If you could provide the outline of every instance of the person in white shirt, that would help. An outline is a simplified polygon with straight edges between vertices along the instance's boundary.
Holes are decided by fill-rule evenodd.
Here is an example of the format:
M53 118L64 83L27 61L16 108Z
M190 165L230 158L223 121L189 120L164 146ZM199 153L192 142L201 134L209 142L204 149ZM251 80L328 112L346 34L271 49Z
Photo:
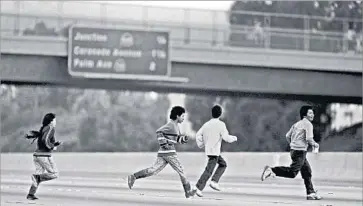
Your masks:
M212 175L216 165L219 164L212 178L210 185L211 188L215 190L220 191L218 182L225 171L227 166L226 162L220 154L221 152L221 146L222 140L231 143L237 141L237 137L235 136L229 135L229 133L224 122L219 119L222 114L222 109L219 105L215 105L212 109L212 118L202 126L199 130L196 135L196 141L199 148L205 148L205 153L208 158L208 162L204 172L203 173L196 184L197 192L196 191L197 196L201 197L203 196L202 191L205 187L207 182Z

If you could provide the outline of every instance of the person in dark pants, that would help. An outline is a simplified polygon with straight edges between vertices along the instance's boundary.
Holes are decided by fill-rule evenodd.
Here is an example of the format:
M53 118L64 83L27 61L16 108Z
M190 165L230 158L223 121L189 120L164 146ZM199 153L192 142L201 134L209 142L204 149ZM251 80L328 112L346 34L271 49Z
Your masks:
M275 176L287 178L295 178L300 171L302 177L304 181L305 186L307 195L307 200L318 200L322 199L316 192L314 189L311 178L312 178L312 172L311 167L306 157L308 145L310 145L315 148L319 148L319 144L314 141L313 136L313 127L312 123L314 116L313 107L306 105L301 107L300 114L301 120L294 124L286 134L286 138L290 145L291 150L290 154L292 161L291 165L289 167L283 166L279 166L275 167L265 166L265 167L261 176L262 181L269 177L275 177Z
M235 136L229 135L229 133L224 122L219 119L222 114L222 109L219 105L215 105L212 109L212 119L205 123L199 130L196 135L197 144L199 148L205 148L205 152L208 158L208 162L204 172L203 173L196 184L197 192L196 191L197 196L201 197L203 196L202 191L205 187L208 180L212 176L210 187L215 190L220 191L220 188L218 183L221 177L225 171L227 167L226 162L220 154L221 145L222 139L230 143L237 141L237 137ZM215 168L218 163L218 166L213 176L212 175Z

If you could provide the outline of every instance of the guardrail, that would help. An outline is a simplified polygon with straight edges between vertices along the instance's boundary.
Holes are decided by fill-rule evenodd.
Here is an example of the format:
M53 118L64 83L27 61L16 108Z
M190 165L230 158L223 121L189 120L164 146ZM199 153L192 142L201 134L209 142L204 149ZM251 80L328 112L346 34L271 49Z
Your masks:
M199 24L179 24L155 21L143 22L127 19L106 19L91 18L67 17L26 14L1 13L2 24L1 25L1 34L4 35L60 36L68 37L68 27L73 24L80 24L94 26L102 26L127 27L133 29L151 28L170 31L172 44L183 45L187 44L204 46L202 45L221 47L249 47L269 49L279 49L336 53L346 53L349 49L349 43L342 33L336 32L325 32L315 33L312 31L304 31L293 29L283 29L266 27L259 30L251 26L245 26L215 25L211 26Z
M316 28L319 21L323 24L326 23L333 23L337 25L332 28L323 28L326 30L328 29L343 33L354 23L358 29L362 27L362 19L343 18L335 17L333 19L327 16L320 16L293 14L276 13L249 11L211 10L201 9L179 8L173 8L145 5L120 4L100 1L98 2L91 1L87 2L73 1L40 1L36 2L32 1L16 0L11 1L1 1L2 12L12 12L20 15L25 14L47 14L56 15L61 18L67 16L90 17L96 18L102 21L108 21L109 19L122 18L144 22L156 21L171 22L179 24L189 25L193 24L216 25L226 24L234 22L240 24L253 24L252 20L258 21L271 27L292 28L296 28L307 31ZM245 22L236 22L239 16Z

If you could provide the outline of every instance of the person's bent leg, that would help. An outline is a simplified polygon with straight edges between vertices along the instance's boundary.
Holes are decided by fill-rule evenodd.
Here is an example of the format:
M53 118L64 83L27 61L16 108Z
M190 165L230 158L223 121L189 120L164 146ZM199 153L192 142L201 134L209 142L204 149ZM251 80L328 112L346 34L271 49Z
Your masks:
M196 190L191 188L190 182L188 180L183 167L180 161L177 156L178 155L173 155L171 156L165 157L166 160L174 170L178 173L184 190L185 196L187 198L188 198L195 195L196 191Z
M40 164L43 167L46 172L42 174L40 174L38 178L39 178L39 183L46 181L52 180L57 178L59 177L59 173L55 163L53 159L53 157L39 157L38 159Z
M39 199L35 196L35 192L36 194L40 182L39 179L39 175L44 173L46 172L42 165L42 163L41 165L39 159L37 156L33 156L33 161L35 168L36 169L34 175L33 173L31 177L32 181L32 184L29 190L27 197L27 199L32 200L34 200Z
M212 177L212 181L216 182L217 184L224 173L227 167L227 163L226 162L222 156L219 156L217 162L218 166L213 176Z
M306 151L302 151L292 150L290 155L291 155L292 162L290 166L288 167L280 166L271 168L275 175L280 177L291 178L295 178L303 165L305 160L304 152Z
M307 159L305 159L305 161L300 171L301 175L302 179L303 177L305 188L306 188L307 200L318 200L322 199L316 192L313 186L312 179L312 170L310 165Z
M164 169L167 164L163 157L157 157L157 159L155 163L150 167L139 171L133 174L128 176L128 185L130 189L131 189L136 179L139 179L144 178L158 174L162 169Z
M216 165L218 161L218 156L208 156L208 162L206 166L204 171L200 177L196 185L197 189L201 191L205 188L207 182L212 175Z
M155 163L150 167L139 171L135 173L134 174L135 178L138 179L144 178L158 174L160 171L164 169L167 164L167 163L162 157L158 157Z
M290 154L292 161L292 162L289 167L283 166L272 167L266 166L265 167L263 172L261 178L262 181L267 178L271 176L277 176L287 178L295 178L303 165L305 160L304 152L306 153L305 151L291 150Z
M312 180L311 181L312 175L312 171L309 163L307 159L304 162L303 166L302 166L300 171L301 175L302 179L303 177L305 187L306 189L306 194L314 193L315 191L313 187Z

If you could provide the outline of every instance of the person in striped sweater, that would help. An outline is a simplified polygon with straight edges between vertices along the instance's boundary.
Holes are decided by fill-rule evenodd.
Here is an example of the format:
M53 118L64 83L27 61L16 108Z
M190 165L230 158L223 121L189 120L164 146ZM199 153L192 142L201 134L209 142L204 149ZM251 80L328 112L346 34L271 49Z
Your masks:
M61 143L61 142L55 140L55 136L56 118L55 114L49 113L44 116L42 123L42 126L39 131L40 132L35 131L31 131L31 134L27 134L26 137L28 139L34 139L33 142L37 139L37 148L33 155L33 160L36 170L36 172L31 176L32 184L26 199L33 200L39 199L35 195L36 192L40 183L46 181L52 180L58 178L58 170L52 156L52 151L56 149Z
M179 175L183 186L186 199L194 196L196 192L196 188L191 188L191 185L187 178L183 168L177 155L175 147L176 144L184 144L188 142L188 136L181 134L179 129L178 124L183 122L185 117L185 109L180 106L176 106L171 109L170 115L170 120L156 131L156 136L159 144L159 148L156 161L153 166L139 171L133 174L128 176L128 185L131 190L136 180L139 179L144 178L158 174L162 170L169 164Z

